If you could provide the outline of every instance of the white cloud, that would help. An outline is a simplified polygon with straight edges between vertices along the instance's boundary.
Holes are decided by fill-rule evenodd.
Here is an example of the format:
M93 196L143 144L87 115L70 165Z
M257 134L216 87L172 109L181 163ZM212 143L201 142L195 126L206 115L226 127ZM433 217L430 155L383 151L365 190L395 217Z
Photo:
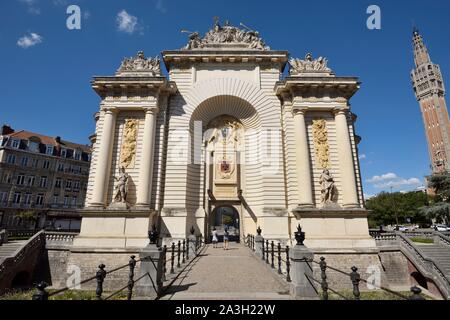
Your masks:
M416 178L412 178L406 179L398 176L397 174L391 172L382 175L378 175L374 176L370 179L365 182L372 183L374 188L381 189L398 188L402 187L403 188L413 187L416 188L422 185L421 179Z
M359 160L363 160L367 158L366 154L360 154L359 156Z
M87 20L91 17L91 12L87 10L84 10L83 13L83 17L86 21Z
M156 5L157 6L155 6L157 10L163 13L167 13L165 12L167 11L164 5L164 1L162 0L157 0Z
M59 6L63 6L68 5L68 0L54 0L52 1L54 5Z
M41 12L40 8L38 6L38 1L36 0L19 0L19 1L27 6L28 10L29 13L35 15L39 15Z
M129 14L124 10L123 10L118 13L116 20L118 25L118 30L129 34L133 34L138 28L138 21L137 17L134 16Z
M17 41L17 45L25 49L36 45L42 42L43 38L39 34L35 33L31 33L28 35L26 35L22 37Z
M374 195L366 194L364 194L364 199L367 200L368 200L374 197Z
M385 173L387 174L379 175L381 176L376 175L371 178L372 179L367 180L367 182L372 183L381 182L383 181L396 179L398 178L396 174L394 173Z
M417 178L413 178L407 179L399 178L401 179L398 179L382 183L375 184L374 187L380 189L384 189L392 187L392 188L405 187L417 187L421 185L421 181Z

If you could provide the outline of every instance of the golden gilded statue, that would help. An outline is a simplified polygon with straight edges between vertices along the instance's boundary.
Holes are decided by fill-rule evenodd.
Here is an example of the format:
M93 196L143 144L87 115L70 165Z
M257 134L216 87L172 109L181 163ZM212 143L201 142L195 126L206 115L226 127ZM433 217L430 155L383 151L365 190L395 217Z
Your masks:
M313 120L313 135L315 151L316 163L321 169L325 169L329 168L329 154L328 135L326 123L326 120L322 119L317 120Z
M126 168L133 168L134 166L136 154L137 135L138 129L138 119L126 119L123 132L123 137L121 149L120 166Z

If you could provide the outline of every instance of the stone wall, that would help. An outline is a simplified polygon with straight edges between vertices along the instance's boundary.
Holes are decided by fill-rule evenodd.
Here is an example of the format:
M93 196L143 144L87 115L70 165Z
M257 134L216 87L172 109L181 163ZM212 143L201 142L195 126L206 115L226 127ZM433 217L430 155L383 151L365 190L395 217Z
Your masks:
M387 279L390 288L398 290L404 290L409 291L411 284L410 277L410 273L408 269L408 261L404 255L399 251L383 251L379 253L381 263Z
M383 270L380 260L376 252L345 252L341 253L337 252L315 252L315 261L319 261L320 257L325 257L328 266L350 273L352 272L350 267L356 266L362 279L368 280L378 270L381 277L381 286L387 287L389 285L387 279L386 275ZM329 288L339 291L351 291L353 288L352 283L349 276L330 269L328 267L326 274ZM314 278L321 280L321 272L318 264L313 263ZM360 287L360 291L369 291L368 285L361 280Z
M135 255L137 260L140 255L136 252L72 252L67 248L50 248L46 250L41 261L39 276L39 280L44 281L50 284L52 288L59 289L75 284L76 279L74 271L79 267L80 271L80 280L84 280L95 276L99 265L103 263L106 267L105 270L108 271L128 264L131 255ZM104 291L109 291L116 290L125 286L128 281L129 268L125 267L106 276L104 283ZM82 290L95 290L97 284L95 279L80 286ZM139 266L138 262L135 273L138 274Z

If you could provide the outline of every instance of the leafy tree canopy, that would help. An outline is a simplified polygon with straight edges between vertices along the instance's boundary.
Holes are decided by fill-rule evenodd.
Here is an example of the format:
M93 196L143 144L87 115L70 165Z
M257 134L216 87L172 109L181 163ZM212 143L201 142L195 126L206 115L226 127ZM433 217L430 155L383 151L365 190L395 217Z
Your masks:
M424 192L392 193L383 192L378 195L366 201L366 207L371 211L369 215L369 223L372 228L381 225L391 225L408 223L408 218L411 223L423 224L428 223L428 219L424 212L418 209L427 205L429 200L427 195Z

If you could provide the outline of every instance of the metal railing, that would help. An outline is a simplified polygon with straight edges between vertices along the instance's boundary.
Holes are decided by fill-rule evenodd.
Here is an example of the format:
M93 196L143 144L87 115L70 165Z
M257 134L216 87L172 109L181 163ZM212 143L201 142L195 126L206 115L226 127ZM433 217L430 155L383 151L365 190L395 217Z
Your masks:
M312 283L317 283L320 287L322 291L322 300L329 300L329 291L335 294L342 299L347 300L350 299L337 290L330 287L328 280L327 269L332 270L348 277L352 285L353 300L360 300L361 294L359 288L360 281L366 283L378 289L393 295L404 300L425 300L421 295L421 289L415 286L410 289L412 293L410 297L382 286L378 286L367 280L362 278L358 272L358 268L354 266L351 267L351 272L347 272L327 265L325 257L320 257L320 262L313 259L305 262L318 265L321 273L321 280L305 273L305 277ZM288 245L284 246L279 242L275 244L275 241L262 238L261 260L288 282L292 282L291 275L291 267L290 248ZM255 236L248 234L245 238L246 245L254 252L256 251L255 244Z
M436 260L426 254L416 245L411 241L410 237L401 232L396 232L394 233L384 233L374 237L378 247L389 246L397 246L404 255L411 261L421 274L422 274L427 278L433 281L437 286L446 299L450 299L450 280L446 275L444 270ZM438 232L432 231L433 237L438 237L440 244L447 246L450 242L450 239Z
M134 274L136 264L144 259L149 259L153 262L151 256L136 260L134 255L131 255L128 263L108 271L105 270L106 266L103 264L98 265L98 270L95 275L77 283L72 286L63 288L50 293L46 291L48 284L44 282L40 282L36 287L37 291L32 297L32 300L47 300L51 297L65 292L94 280L96 280L97 284L95 292L97 300L108 300L116 296L124 290L127 289L127 299L131 300L135 284L140 280L147 276L150 278L154 285L154 281L147 272L137 279L134 279L135 273ZM109 275L126 268L127 266L129 269L129 279L126 286L123 287L104 298L102 298L103 291L103 285L107 275ZM157 292L156 288L154 287L155 291Z
M148 260L152 263L153 267L158 271L156 262L149 256L143 257L136 260L136 256L132 255L128 263L108 271L105 270L106 268L105 264L100 264L95 275L69 287L63 288L50 293L46 291L48 284L44 282L40 282L36 287L37 291L32 298L34 300L47 300L51 297L60 294L87 283L96 280L97 283L95 292L97 300L110 300L126 290L127 300L131 300L133 296L133 291L136 283L147 277L150 279L155 295L155 300L160 298L164 293L172 284L174 279L176 279L183 270L184 265L189 263L189 261L196 257L200 249L204 244L201 237L196 237L194 249L195 252L190 252L189 240L188 239L172 243L169 250L166 245L160 247L162 252L162 270L161 279L162 283L172 280L167 286L158 290L157 286L158 281L151 276L148 272L139 276L136 280L135 275L135 270L137 263ZM103 286L107 276L124 269L129 268L128 282L122 287L111 293L107 297L102 297L104 291ZM63 242L73 239L72 235L65 235L52 233L48 235L49 241ZM170 269L169 274L174 275L173 279L169 279L167 265L170 260Z

